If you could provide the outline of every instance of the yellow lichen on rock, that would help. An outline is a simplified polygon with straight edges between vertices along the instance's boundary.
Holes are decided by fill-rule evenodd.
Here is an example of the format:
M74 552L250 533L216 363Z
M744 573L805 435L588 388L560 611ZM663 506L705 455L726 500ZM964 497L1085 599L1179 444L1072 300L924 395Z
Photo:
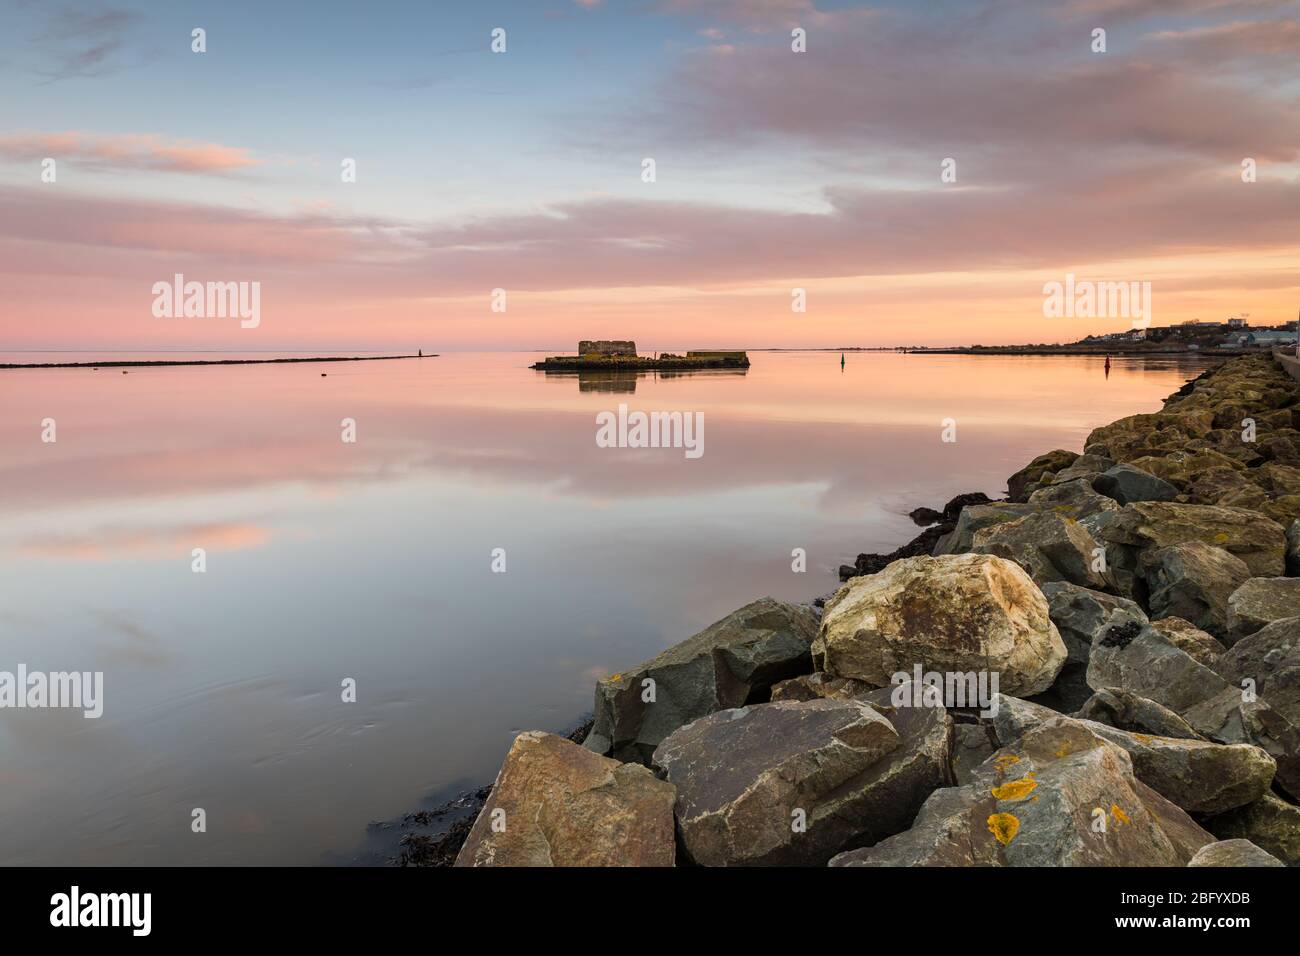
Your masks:
M991 793L997 800L1019 800L1030 794L1038 786L1035 781L1027 777L992 788Z
M994 813L987 818L988 829L1003 847L1008 845L1016 836L1020 827L1020 821L1013 815L1006 813Z

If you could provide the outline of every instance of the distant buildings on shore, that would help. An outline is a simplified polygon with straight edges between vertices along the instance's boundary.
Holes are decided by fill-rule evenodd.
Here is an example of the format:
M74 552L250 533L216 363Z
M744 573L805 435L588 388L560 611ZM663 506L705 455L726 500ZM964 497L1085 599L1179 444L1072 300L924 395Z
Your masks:
M1292 322L1282 326L1251 329L1246 319L1234 317L1221 322L1215 321L1188 320L1177 325L1136 329L1100 335L1090 335L1080 341L1080 345L1099 345L1141 342L1161 345L1166 348L1180 344L1190 350L1224 347L1235 348L1273 348L1297 344L1296 323Z

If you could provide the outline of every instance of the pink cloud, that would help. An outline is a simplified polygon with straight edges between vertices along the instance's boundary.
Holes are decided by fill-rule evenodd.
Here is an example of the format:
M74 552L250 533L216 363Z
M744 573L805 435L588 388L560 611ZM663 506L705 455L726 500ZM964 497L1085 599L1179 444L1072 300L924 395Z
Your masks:
M1201 62L1218 62L1233 58L1252 58L1277 56L1292 57L1300 53L1300 22L1285 20L1281 21L1242 21L1179 31L1163 31L1153 34L1153 38L1174 45L1181 54L1197 58Z
M0 158L12 161L32 161L50 157L63 161L110 169L222 174L261 165L243 148L181 140L169 142L150 134L100 135L75 131L50 133L26 132L0 136Z

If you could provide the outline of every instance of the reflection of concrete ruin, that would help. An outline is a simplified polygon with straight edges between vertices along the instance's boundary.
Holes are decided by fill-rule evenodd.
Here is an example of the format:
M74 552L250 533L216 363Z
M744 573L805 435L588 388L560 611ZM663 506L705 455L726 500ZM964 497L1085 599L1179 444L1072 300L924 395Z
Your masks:
M636 382L639 373L632 371L605 371L581 370L577 373L579 392L624 393L634 393L636 389Z
M574 356L553 356L534 364L531 368L549 371L629 371L719 369L747 369L750 363L745 351L688 351L684 356L662 352L656 357L637 356L635 342L623 340L581 340L578 345L578 354Z

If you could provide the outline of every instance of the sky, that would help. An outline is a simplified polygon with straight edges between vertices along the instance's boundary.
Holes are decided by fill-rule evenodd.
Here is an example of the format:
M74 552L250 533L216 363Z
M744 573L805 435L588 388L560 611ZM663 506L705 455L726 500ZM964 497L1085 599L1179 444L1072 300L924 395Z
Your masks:
M531 0L524 2L97 3L0 1L0 350L574 350L578 338L632 338L644 349L1050 343L1133 327L1134 317L1046 317L1043 284L1066 279L1151 283L1153 325L1244 316L1254 326L1294 320L1300 305L1300 3L1265 0L981 0L863 3L822 0ZM261 313L255 328L232 318L156 316L154 287L179 273L188 281L258 283ZM495 29L504 30L505 51L492 50Z

